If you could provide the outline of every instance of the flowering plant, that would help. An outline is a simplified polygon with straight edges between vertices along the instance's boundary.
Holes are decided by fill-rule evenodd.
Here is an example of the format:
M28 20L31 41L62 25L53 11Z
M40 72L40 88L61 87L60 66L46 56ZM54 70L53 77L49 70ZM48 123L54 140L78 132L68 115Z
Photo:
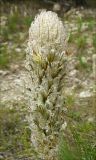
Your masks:
M30 115L28 119L29 121L31 132L31 137L32 145L35 151L37 157L45 160L52 160L57 159L57 155L59 135L59 132L62 132L64 124L65 124L64 113L66 109L65 105L64 92L64 79L66 72L66 59L65 52L67 44L67 37L66 30L63 24L59 18L58 17L56 13L49 11L48 12L44 11L43 11L36 17L29 30L29 37L27 53L26 60L26 67L28 71L28 79L27 83L29 88L27 93L29 100L29 109Z

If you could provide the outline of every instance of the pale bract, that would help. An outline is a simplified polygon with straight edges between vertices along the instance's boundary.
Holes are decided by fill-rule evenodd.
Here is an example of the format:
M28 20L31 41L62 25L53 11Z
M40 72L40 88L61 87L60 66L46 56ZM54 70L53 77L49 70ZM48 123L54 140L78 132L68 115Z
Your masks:
M65 51L67 42L67 37L66 30L62 22L58 17L57 14L51 11L42 11L35 19L32 23L30 28L29 31L29 35L28 48L28 52L31 54L35 53L39 54L43 54L44 55L52 52L57 54L62 52Z
M59 142L59 136L60 132L62 132L66 129L67 125L64 115L65 115L66 106L65 105L64 88L66 68L66 55L64 54L66 50L67 41L68 37L66 33L66 30L62 22L59 18L56 13L49 11L42 11L35 19L32 23L30 28L29 30L28 51L26 55L26 68L28 72L27 71L26 80L26 95L28 98L28 104L29 110L28 121L30 126L31 132L31 138L32 146L34 150L34 153L36 153L36 158L33 159L40 159L49 160L53 159L57 160L57 153Z

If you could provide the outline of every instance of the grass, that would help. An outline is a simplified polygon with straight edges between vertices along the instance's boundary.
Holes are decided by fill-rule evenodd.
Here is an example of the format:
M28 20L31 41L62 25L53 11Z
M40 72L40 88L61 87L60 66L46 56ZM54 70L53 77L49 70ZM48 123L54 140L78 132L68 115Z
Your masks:
M94 34L93 37L93 45L96 51L96 34Z
M92 71L92 65L87 62L86 57L82 56L83 55L78 55L77 59L78 61L78 65L76 66L77 68L78 69L84 73L84 72L87 73L91 71Z
M1 44L0 63L0 68L10 68L10 64L14 63L14 58L16 63L17 61L18 63L18 59L19 55L21 57L19 58L21 61L24 60L25 56L25 51L23 46L22 48L22 43L23 45L26 41L28 37L28 30L31 23L34 17L34 15L28 14L28 12L26 8L23 13L22 11L18 5L11 5L6 3L6 5L5 6L10 9L10 12L8 11L4 13L5 12L1 12L1 18L2 22L0 34ZM74 44L77 46L78 50L82 52L82 49L84 52L87 48L87 37L83 31L82 33L82 27L85 22L89 25L88 26L87 32L91 32L92 32L95 26L95 19L92 17L90 16L85 18L79 17L76 20L77 29L76 33L70 33L69 39L69 43ZM93 45L96 49L96 42L95 44L96 39L96 35L94 33L93 38ZM22 51L19 53L18 53L13 50L16 48L18 48L18 43ZM9 46L13 45L14 49L11 47ZM7 42L6 46L3 44ZM2 10L2 6L1 4L1 8ZM27 2L26 5L27 7ZM22 57L21 55L22 52ZM88 33L90 34L92 33ZM10 45L8 44L12 44ZM3 19L5 20L2 20ZM16 56L13 56L14 55Z
M23 159L27 157L30 159L33 155L34 152L31 146L30 138L31 134L28 125L27 120L26 122L27 108L22 104L15 103L14 102L13 107L6 107L6 104L1 104L0 109L0 152L4 153L6 156L8 153L9 158L13 160L14 158L16 159L23 158ZM95 136L95 124L92 122L84 121L82 117L82 112L76 111L74 112L73 108L71 104L75 104L74 103L73 97L69 97L67 98L68 102L67 102L70 106L68 110L67 117L69 122L66 130L64 136L60 134L60 141L58 155L58 160L95 160L96 156L95 147L95 140L94 142ZM3 160L7 160L7 158L5 159Z
M16 9L16 6L13 6L13 10L8 13L9 14L3 13L1 11L1 24L0 37L1 41L0 54L0 68L5 69L10 69L10 65L13 63L18 63L18 59L19 61L19 62L24 60L25 58L25 52L24 43L26 42L28 34L28 30L31 23L33 19L33 17L28 15L29 14L22 15L18 7ZM22 51L18 52L17 51L19 47L21 50ZM11 5L9 8L10 9Z
M74 105L75 98L73 94L71 95L67 95L66 98L66 105L70 107Z
M70 151L68 144L63 140L65 139L62 139L59 147L59 153L58 154L59 160L77 160L77 156L75 155L74 154L74 153L71 149ZM75 158L75 156L76 156L76 157Z
M1 46L0 51L1 49L0 56L0 69L10 69L10 66L13 62L13 64L20 63L23 59L24 61L25 55L24 49L21 48L17 46L13 45L11 49L9 48L8 43L4 43L6 44L1 44ZM19 49L19 53L18 51Z
M15 106L14 107L10 109L3 105L0 106L0 152L6 153L5 154L5 155L9 153L10 154L10 158L13 157L17 159L19 159L21 157L29 157L29 159L32 155L32 151L30 139L30 131L28 127L28 125L26 119L26 107L22 105L21 106L17 106L20 104L15 104ZM17 108L19 109L16 109Z
M78 29L78 33L80 33L82 29L83 21L84 20L80 17L78 17L77 20Z
M96 158L96 143L95 132L96 128L94 120L95 116L95 106L93 106L93 99L91 98L89 103L85 106L82 101L79 105L79 109L77 106L77 104L75 104L75 99L74 95L70 95L72 96L68 96L66 100L67 104L67 112L65 116L66 122L67 122L67 126L65 130L60 134L59 138L59 145L58 156L58 160L95 160ZM92 121L88 120L91 116L93 119Z
M82 103L78 105L80 105L80 108L77 107L74 102L74 95L73 95L66 97L67 108L67 112L65 117L67 122L67 126L65 130L59 136L59 145L58 156L58 160L95 160L96 158L96 147L95 130L95 124L94 120L92 121L88 121L88 117L90 117L90 114L93 118L94 116L95 108L92 103L93 101L94 100L90 99L90 104L89 102L86 106ZM87 107L87 111L86 109ZM77 108L79 109L76 109Z
M61 135L60 137L60 141L58 154L59 160L95 160L96 156L96 151L94 139L95 139L95 124L90 123L86 122L80 123L80 121L78 125L74 127L75 126L71 125L71 129L69 126L71 132L67 132L67 135L69 135L65 137Z
M93 123L86 122L82 115L86 112L91 112L92 109L91 104L89 107L85 106L85 110L81 112L81 108L83 108L82 104L80 104L80 108L76 111L71 109L74 104L74 95L66 97L66 103L70 111L67 116L68 118L68 122L71 122L71 128L68 123L68 132L66 133L67 137L60 135L59 153L58 154L59 160L95 160L96 156L95 151L94 133L95 127ZM25 120L26 114L26 108L24 105L16 103L18 104L13 105L12 109L7 108L5 104L0 106L0 152L4 152L5 154L9 153L10 156L3 160L10 160L29 157L28 158L33 156L33 151L31 146L30 137L30 131L28 127L27 121ZM12 6L14 11L6 14L5 12L1 14L1 17L4 16L6 17L5 25L1 25L0 38L1 44L0 51L0 69L10 69L10 64L21 63L25 58L25 51L23 45L28 37L28 30L34 16L28 14L22 15L18 7L14 10L14 6ZM92 45L96 51L96 35L93 30L94 30L96 24L95 19L89 16L84 18L77 18L76 25L77 23L77 29L76 33L71 32L69 38L69 44L75 44L77 48L78 54L76 55L78 63L77 69L84 73L92 71L92 67L86 60L88 47L87 44L87 38L92 35ZM88 24L87 30L82 31L82 27L85 22ZM18 47L21 50L18 53ZM78 90L80 91L80 87ZM86 35L87 32L87 37Z
M1 53L0 51L0 68L4 68L2 69L7 68L8 68L9 60L9 54L8 53L6 44L2 45L1 43L0 49Z
M85 36L81 36L83 35L79 36L76 40L76 44L79 50L80 49L82 48L83 50L86 46L86 41L87 37Z

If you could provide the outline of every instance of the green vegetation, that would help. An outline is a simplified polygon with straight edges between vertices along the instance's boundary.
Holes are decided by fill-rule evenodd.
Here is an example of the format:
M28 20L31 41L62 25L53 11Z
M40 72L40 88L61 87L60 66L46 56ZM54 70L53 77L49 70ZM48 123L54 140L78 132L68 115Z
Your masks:
M25 15L21 13L19 8L15 6L14 5L12 9L9 13L9 14L1 12L1 21L0 36L1 40L0 53L0 68L10 68L10 64L14 63L15 64L25 59L25 48L24 43L26 42L28 34L28 29L32 21L33 17L28 15L27 12ZM1 8L3 7L1 4ZM9 8L10 9L11 5Z
M25 58L25 54L24 49L19 47L19 45L13 44L11 49L11 46L10 49L7 42L2 44L1 43L0 51L1 49L0 56L0 70L1 68L4 69L10 69L10 64L14 63L13 64L19 63Z
M70 107L74 105L75 98L74 95L68 95L66 98L66 105Z
M30 139L30 130L29 130L27 122L25 118L26 116L26 110L25 106L18 104L14 104L14 108L9 109L8 107L7 109L5 105L1 105L0 108L0 152L3 152L5 155L9 153L9 154L10 157L8 157L10 160L12 156L13 160L14 158L18 159L19 158L29 157L29 159L32 155L32 151ZM7 157L6 159L7 160Z
M83 23L83 19L80 17L78 17L77 20L78 29L78 33L80 33L82 30Z
M86 41L87 37L83 36L81 36L77 38L76 43L78 47L78 49L82 48L83 50L86 44Z
M95 160L96 156L96 151L94 143L95 135L95 126L93 124L86 122L88 123L84 122L81 124L80 124L75 128L71 126L70 132L71 130L71 135L72 136L68 137L61 136L60 140L58 156L59 158L59 160ZM70 133L67 134L70 135Z
M8 54L4 54L6 55L2 54L2 51L4 51L4 49L1 50L0 59L0 67L3 68L7 68L9 63L9 58Z
M89 100L83 107L82 103L74 107L75 99L75 95L68 95L65 100L68 112L63 116L68 123L65 131L64 132L65 134L60 135L60 141L58 155L58 160L95 160L96 156L96 152L95 149L96 145L95 138L95 129L94 122L88 122L88 115L92 117L95 111L92 107L93 102L95 107L95 99L89 103ZM27 110L24 103L24 105L17 103L11 103L12 107L7 103L0 105L0 153L4 153L4 159L1 160L17 160L21 159L23 160L27 158L29 160L33 157L33 153L35 154L32 148L30 140L31 135L30 130L28 127L28 124L26 120ZM21 64L25 58L25 50L27 42L26 41L28 37L28 30L31 23L35 15L27 12L30 10L26 10L26 6L24 12L16 5L9 5L9 3L7 7L5 3L4 8L7 8L5 13L2 8L1 16L0 41L1 44L0 49L0 70L8 69L10 70L10 66L14 64ZM92 55L96 52L96 35L95 31L96 19L89 15L82 18L77 18L74 22L77 27L76 32L70 31L69 35L69 45L75 46L74 49L76 52L76 58L77 62L76 69L81 72L79 76L83 75L84 76L88 73L87 78L92 70L92 64L91 60ZM43 108L38 108L39 112L43 113ZM72 17L71 20L66 17L65 16L65 20L69 20L69 23L71 23ZM79 92L82 86L78 86L80 87L76 88ZM91 53L89 52L90 48L92 48ZM83 28L85 23L87 27ZM87 59L89 55L89 61Z
M93 37L93 45L96 51L96 34L94 34Z

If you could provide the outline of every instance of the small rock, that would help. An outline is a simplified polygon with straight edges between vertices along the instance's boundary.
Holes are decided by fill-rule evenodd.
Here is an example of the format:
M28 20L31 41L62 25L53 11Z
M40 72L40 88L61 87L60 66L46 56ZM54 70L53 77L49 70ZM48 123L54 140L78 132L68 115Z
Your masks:
M87 98L92 96L92 93L88 91L82 91L79 95L80 98Z
M9 74L9 71L0 70L0 75L5 76Z
M76 76L77 70L73 70L70 72L70 76Z
M90 123L94 122L94 117L89 117L88 120L89 124Z
M4 156L0 154L0 159L3 160L4 158Z
M60 11L61 9L61 7L59 3L55 3L53 7L53 11Z
M21 53L21 48L15 48L15 51L19 53L20 51Z

